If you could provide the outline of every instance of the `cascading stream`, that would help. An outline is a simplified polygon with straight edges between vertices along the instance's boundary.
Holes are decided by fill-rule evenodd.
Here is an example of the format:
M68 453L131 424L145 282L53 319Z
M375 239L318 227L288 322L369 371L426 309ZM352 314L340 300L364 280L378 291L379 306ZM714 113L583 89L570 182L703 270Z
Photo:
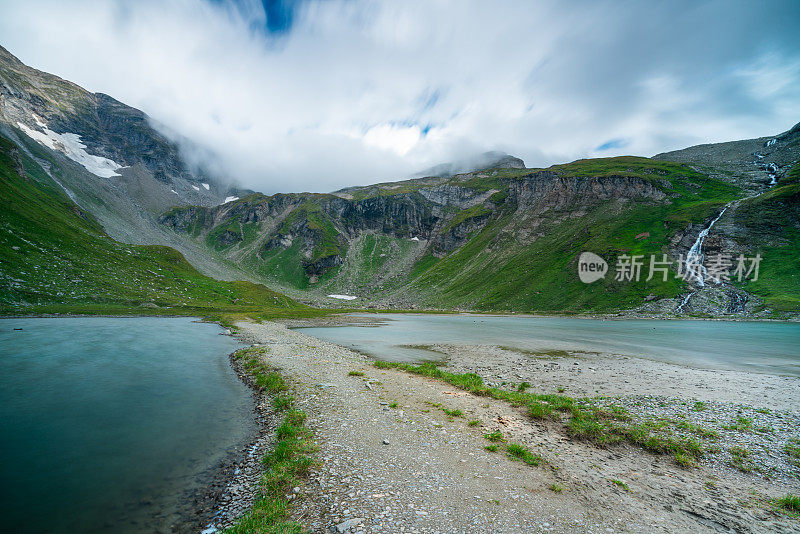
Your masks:
M705 287L705 281L707 274L707 270L703 263L704 258L703 249L703 244L711 229L718 221L719 221L733 201L725 206L716 218L712 220L710 224L700 232L696 240L687 253L684 264L685 272L693 279L695 284L698 289ZM680 313L692 296L697 293L697 289L688 294L680 305L676 309L676 313Z
M717 223L731 206L756 197L759 194L754 194L730 202L724 206L722 210L716 218L712 220L710 224L700 232L696 240L687 253L684 263L685 271L694 282L696 289L689 293L675 311L677 313L681 312L692 296L696 294L699 290L705 287L708 272L706 267L702 264L704 260L703 247L705 240L713 226ZM715 282L720 282L712 277Z
M731 204L727 204L717 217L704 229L700 232L695 242L687 253L685 261L685 267L686 271L694 280L696 285L701 288L705 286L705 280L707 276L707 268L703 265L704 255L702 249L705 240L714 224L722 217Z

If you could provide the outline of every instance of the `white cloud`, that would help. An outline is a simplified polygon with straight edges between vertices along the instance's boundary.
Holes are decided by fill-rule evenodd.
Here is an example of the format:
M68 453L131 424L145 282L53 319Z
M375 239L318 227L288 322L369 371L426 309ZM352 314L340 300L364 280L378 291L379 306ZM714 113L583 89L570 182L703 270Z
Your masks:
M370 128L361 137L365 145L372 147L376 147L383 150L390 150L401 156L405 155L420 142L421 132L420 127L416 125L408 126L389 124L380 124Z
M462 0L330 1L301 3L291 30L276 38L257 30L266 20L260 1L233 4L192 1L4 1L0 32L2 44L27 63L144 110L172 132L192 140L202 149L192 156L210 161L214 169L260 191L326 191L345 186L401 178L418 170L488 150L505 150L535 167L592 155L649 154L698 143L778 133L800 120L786 111L800 109L800 95L786 88L798 87L800 44L791 14L798 9L790 2L769 9L747 4L679 2L664 3L513 1L494 3Z

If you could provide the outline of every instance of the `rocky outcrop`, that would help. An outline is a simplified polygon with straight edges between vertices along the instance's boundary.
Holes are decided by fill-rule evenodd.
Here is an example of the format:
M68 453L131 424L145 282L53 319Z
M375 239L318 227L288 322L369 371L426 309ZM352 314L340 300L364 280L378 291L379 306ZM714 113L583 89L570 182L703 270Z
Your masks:
M103 192L106 196L119 195L154 216L173 205L218 205L228 196L243 196L252 192L241 190L187 163L177 143L160 132L145 113L122 103L106 94L89 92L75 84L25 65L0 46L0 131L21 142L34 143L51 150L55 159L68 162L71 171L79 171L79 178L65 172L59 179L77 198ZM113 190L104 191L104 180L113 178L116 186ZM106 205L117 199L102 199Z
M225 230L216 237L216 242L218 246L226 247L237 243L243 240L241 234L234 232L230 230Z
M317 281L319 277L323 275L327 271L332 268L339 266L343 263L343 256L340 254L336 254L313 260L307 260L303 262L303 266L306 273L309 277L309 280L313 283Z
M479 231L484 227L491 217L493 213L489 207L484 209L477 211L458 223L446 226L442 232L431 242L431 249L433 254L439 258L454 250L462 246L475 232Z
M343 263L350 243L366 233L426 241L430 252L439 258L459 248L474 234L505 213L517 212L516 222L520 222L550 210L581 210L612 199L623 200L669 201L661 180L629 176L578 177L551 171L537 171L517 177L497 179L490 173L468 174L454 178L452 183L416 182L414 191L393 192L410 186L384 186L365 198L345 198L337 194L278 194L271 196L256 194L229 205L205 209L191 208L175 209L160 218L162 223L178 231L195 232L199 228L206 232L231 223L261 225L264 232L258 258L263 260L275 251L299 245L300 260L310 280ZM242 241L240 234L221 232L215 236L216 245L231 248ZM477 183L477 187L467 187L465 183ZM484 182L497 186L487 187Z
M175 208L165 213L158 218L159 223L170 228L179 233L192 233L199 230L209 230L213 226L214 220L214 210L205 207L195 206L190 206L185 208Z
M388 196L379 196L355 202L350 202L337 198L338 203L347 203L340 212L343 226L349 235L354 236L366 230L379 231L397 237L417 237L427 239L440 218L439 211L429 202L419 194L403 194Z
M26 175L24 167L19 152L18 148L12 148L9 153L14 171L21 177L24 178Z
M573 209L577 206L587 206L613 199L647 199L661 202L667 196L662 189L664 185L656 181L629 176L584 177L566 176L550 171L538 171L510 183L509 192L510 198L518 205L530 209Z
M800 122L792 128L776 136L709 144L704 144L670 152L657 154L654 159L692 164L724 171L714 176L733 182L742 187L750 194L758 193L765 186L775 185L776 181L786 174L800 158L798 151L800 140Z
M491 196L497 190L492 190L485 192L476 191L469 188L446 184L444 185L427 188L421 188L418 193L428 200L434 203L445 206L457 206L458 208L465 209L483 202Z

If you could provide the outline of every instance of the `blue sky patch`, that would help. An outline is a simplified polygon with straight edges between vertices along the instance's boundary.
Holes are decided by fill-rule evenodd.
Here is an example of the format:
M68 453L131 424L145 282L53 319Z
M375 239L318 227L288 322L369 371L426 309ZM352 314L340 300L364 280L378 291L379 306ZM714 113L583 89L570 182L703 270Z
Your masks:
M617 138L618 139L612 139L607 141L596 148L596 150L601 151L616 149L625 147L629 144L626 140Z

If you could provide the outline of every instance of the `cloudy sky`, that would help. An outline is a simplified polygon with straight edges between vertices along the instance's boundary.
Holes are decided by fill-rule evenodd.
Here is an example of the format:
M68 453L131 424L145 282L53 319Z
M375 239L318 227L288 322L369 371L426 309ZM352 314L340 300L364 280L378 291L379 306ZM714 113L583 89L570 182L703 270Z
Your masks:
M487 150L501 150L523 158L532 167L582 158L626 154L647 155L700 143L764 136L784 131L800 120L800 3L796 1L515 1L425 0L382 1L138 0L0 0L0 43L25 62L146 111L164 130L190 139L199 148L190 155L210 160L218 171L260 191L329 191L345 186L402 178L438 163L463 159Z

